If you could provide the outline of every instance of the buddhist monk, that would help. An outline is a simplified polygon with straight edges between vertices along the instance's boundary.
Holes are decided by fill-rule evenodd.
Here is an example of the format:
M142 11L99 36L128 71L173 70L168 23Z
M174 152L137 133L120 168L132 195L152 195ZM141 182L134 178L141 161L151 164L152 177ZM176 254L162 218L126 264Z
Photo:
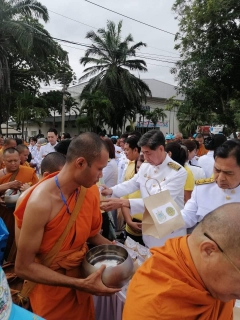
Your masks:
M9 148L16 148L17 144L15 139L11 138L6 138L4 141L3 145L0 151L0 169L4 168L5 166L3 162L3 154L4 150L8 149Z
M231 320L233 315L233 307L236 299L240 299L240 232L240 203L232 203L219 207L210 213L200 222L191 235L171 239L166 242L165 246L151 249L152 255L138 270L131 281L128 289L123 316L123 320L144 320L148 319L155 320L171 320L175 319L202 320Z
M17 190L24 191L39 181L34 171L34 169L20 166L20 159L19 154L17 150L13 148L7 148L3 153L3 158L4 168L0 170L0 194L3 195L7 189L13 189ZM14 207L7 207L0 205L0 216L4 221L6 225L9 232L9 236L7 246L5 252L5 260L8 260L8 256L11 248L14 241L14 218L13 214L14 210ZM14 256L10 259L14 260Z
M85 279L80 278L81 274L80 264L87 251L86 241L95 245L112 243L99 234L102 222L100 210L99 190L95 185L102 176L102 170L107 164L109 155L104 143L95 133L84 133L72 140L66 158L66 163L60 172L49 175L34 188L21 198L15 212L16 224L16 235L18 251L16 260L15 271L22 278L38 283L30 294L31 306L35 313L49 320L70 319L94 320L93 300L91 294L102 295L112 295L119 290L108 288L102 283L101 276L105 266ZM67 224L70 216L73 211L82 187L87 188L83 203L76 220L61 248L50 267L46 267L41 264L42 259L49 252L61 235Z
M58 152L52 152L45 156L41 163L41 174L43 178L47 176L52 173L59 171L62 169L66 162L66 157L62 154Z
M16 149L19 153L20 159L20 165L28 167L30 167L29 163L27 161L30 153L29 149L26 145L22 144L18 144L20 145L17 145Z

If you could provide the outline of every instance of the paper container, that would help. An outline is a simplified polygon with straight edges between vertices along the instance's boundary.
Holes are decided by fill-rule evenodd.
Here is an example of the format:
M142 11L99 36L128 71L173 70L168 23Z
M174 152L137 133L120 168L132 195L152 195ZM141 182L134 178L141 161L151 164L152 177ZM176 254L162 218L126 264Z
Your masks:
M142 228L142 233L145 235L149 235L154 237L160 239L185 226L185 224L183 219L179 208L175 201L172 198L169 191L165 190L158 193L154 195L150 195L149 197L143 199L145 206L145 211L143 215Z

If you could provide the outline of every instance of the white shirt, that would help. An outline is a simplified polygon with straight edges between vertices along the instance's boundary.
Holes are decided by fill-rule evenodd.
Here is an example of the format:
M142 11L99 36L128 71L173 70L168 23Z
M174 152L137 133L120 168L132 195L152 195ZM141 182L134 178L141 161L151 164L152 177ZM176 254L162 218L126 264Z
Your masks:
M190 165L188 161L186 164L193 174L194 178L194 180L197 180L206 178L204 170L200 167L199 166L191 165Z
M240 202L240 186L232 190L228 189L223 189L219 188L216 182L212 182L207 184L197 185L195 187L190 198L185 205L184 209L181 212L186 225L185 224L186 228L190 228L194 226L203 219L205 215L206 215L215 209L222 205L234 202Z
M126 157L122 157L118 164L118 184L123 182L124 180L125 173L128 165L129 161Z
M160 192L159 186L156 180L159 182L162 191L169 190L172 197L176 202L180 209L182 209L184 205L184 186L186 181L187 175L186 170L182 167L177 171L168 166L168 163L172 162L179 166L179 164L174 161L166 154L166 157L162 164L157 166L154 166L148 163L143 163L140 168L138 173L134 177L128 181L119 184L112 188L113 192L112 197L117 197L119 198L123 196L134 192L140 189L142 198L148 197L150 192L151 196L152 195ZM186 229L180 229L168 236L161 239L157 239L151 236L143 235L143 241L148 247L157 246L163 245L167 239L186 234ZM137 213L144 212L144 203L142 199L130 199L131 213L132 215ZM146 189L146 181L148 181Z
M105 184L109 189L117 184L118 176L118 168L115 159L110 159L107 164L107 165L103 170L103 179L105 183Z
M210 151L205 155L201 156L198 161L198 165L203 168L204 172L205 172L206 178L210 178L211 177L213 173L214 163L214 151Z
M47 155L48 153L55 152L54 146L55 147L58 143L57 141L55 145L50 145L52 144L48 143L45 145L41 146L40 151L40 157L41 159Z
M35 144L34 146L30 145L28 146L29 152L31 153L33 160L36 156L37 152L37 147Z

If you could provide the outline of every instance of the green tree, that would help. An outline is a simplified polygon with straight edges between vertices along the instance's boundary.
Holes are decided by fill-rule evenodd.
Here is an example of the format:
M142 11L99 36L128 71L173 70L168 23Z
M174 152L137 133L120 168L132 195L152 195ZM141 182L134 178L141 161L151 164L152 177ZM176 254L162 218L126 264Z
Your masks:
M82 65L93 64L84 70L85 74L79 80L84 80L91 78L83 90L82 95L86 92L94 92L99 89L109 100L113 107L109 115L110 120L107 124L113 128L114 135L118 127L122 128L125 119L133 117L140 109L142 101L146 101L147 95L152 95L149 87L140 79L134 76L130 71L138 71L147 72L145 60L133 59L136 55L136 51L146 45L140 41L134 45L130 46L133 41L131 33L122 41L121 35L122 27L122 22L119 22L117 27L113 21L108 21L106 29L99 29L97 32L91 31L87 33L86 38L91 40L92 44L86 52L84 57L79 60Z
M14 112L12 115L13 120L17 123L17 128L21 128L22 134L23 137L24 135L25 123L26 125L26 132L29 121L34 122L36 122L41 127L41 123L40 119L47 116L45 108L46 106L46 101L40 97L37 97L30 92L26 91L22 93L19 93L15 100L15 105ZM25 135L25 140L27 140L27 138Z
M65 83L66 81L70 81L69 76L71 72L73 79L74 75L66 60L68 54L52 39L50 35L39 22L38 19L42 19L46 23L49 19L47 8L40 3L34 0L23 0L15 1L1 0L0 3L0 102L0 124L8 119L10 112L10 104L16 105L13 100L17 92L31 91L36 94L39 88L39 81L47 83L52 79L61 83Z
M81 96L81 101L83 100L84 102L81 108L81 113L79 114L85 114L87 115L89 124L91 131L96 131L98 127L102 127L104 123L109 123L110 119L109 115L113 108L111 103L109 100L101 91L98 90L92 93L88 92L84 92Z
M239 40L240 26L239 22L240 8L239 1L233 0L176 0L173 9L176 13L179 21L179 31L176 35L175 39L177 42L175 48L179 50L181 59L177 62L176 67L172 71L176 76L179 88L179 92L183 94L187 105L192 105L201 115L208 114L216 114L218 123L226 125L230 128L232 132L236 132L236 124L232 116L232 111L230 101L235 99L236 95L240 90L239 76L240 68L239 60L240 50L240 44Z
M146 118L149 120L148 125L149 125L150 120L153 124L155 129L157 124L160 119L161 119L163 123L164 121L164 120L167 116L162 108L156 108L152 111L148 111L146 115Z

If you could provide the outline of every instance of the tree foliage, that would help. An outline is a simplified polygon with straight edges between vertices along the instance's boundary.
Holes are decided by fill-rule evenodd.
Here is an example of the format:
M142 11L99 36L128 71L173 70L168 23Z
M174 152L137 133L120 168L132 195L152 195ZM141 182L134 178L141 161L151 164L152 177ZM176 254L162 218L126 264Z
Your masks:
M108 98L113 107L110 111L109 115L110 119L110 124L115 135L117 127L123 127L124 119L131 118L140 110L141 102L146 100L147 95L152 95L149 87L140 79L134 76L130 71L138 71L147 72L145 60L133 59L136 55L136 51L145 45L142 41L130 46L134 39L130 33L123 41L121 36L122 26L122 21L115 25L113 21L108 21L106 29L99 29L97 32L91 31L87 33L86 38L91 40L92 44L86 52L84 57L80 59L80 63L84 65L90 64L92 65L84 70L85 74L80 79L80 81L90 78L89 83L85 86L80 98L87 92L93 92L100 90L106 98Z
M21 94L26 91L36 94L40 86L40 81L48 84L50 79L66 85L70 83L74 77L74 75L67 61L67 53L54 41L50 35L39 22L38 19L42 19L46 23L49 19L47 8L37 1L33 0L1 0L0 3L0 103L0 123L5 122L10 114L15 112L13 108L16 104L15 101L17 94Z
M239 75L240 69L239 57L240 55L240 44L239 40L240 32L240 25L239 21L240 11L240 5L239 1L233 0L176 0L173 9L176 12L179 23L179 31L176 35L175 39L177 43L175 47L180 51L180 59L172 71L176 76L179 87L179 92L185 96L185 100L181 106L182 110L189 112L189 119L193 118L198 122L205 124L210 124L208 117L214 115L214 121L228 126L232 131L236 131L237 125L235 119L232 115L231 100L236 100L239 95L240 89Z

